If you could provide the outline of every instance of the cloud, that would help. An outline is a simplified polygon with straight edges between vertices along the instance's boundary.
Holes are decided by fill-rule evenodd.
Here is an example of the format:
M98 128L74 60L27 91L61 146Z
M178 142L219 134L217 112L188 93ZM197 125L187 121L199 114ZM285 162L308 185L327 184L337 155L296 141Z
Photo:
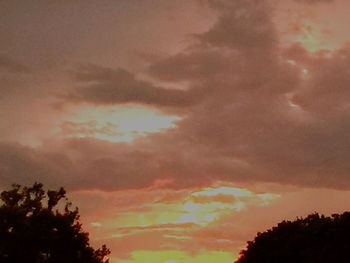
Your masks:
M297 61L302 60L301 62L310 74L305 82L306 86L298 91L294 96L293 101L312 114L330 121L336 121L336 119L342 115L346 115L349 109L348 106L348 98L350 97L350 93L347 87L350 80L348 76L348 69L350 61L350 47L347 46L333 52L329 57L320 55L299 57L297 54L291 54L291 57ZM291 50L296 50L298 47L292 47ZM333 125L334 128L339 125Z
M153 76L173 81L189 81L195 89L200 90L204 99L200 103L179 126L179 138L186 139L195 138L195 145L212 150L216 157L205 155L213 162L211 171L216 179L235 180L263 180L306 185L336 187L349 187L349 181L345 171L349 170L346 150L349 146L345 135L348 131L347 117L349 110L346 102L349 96L346 87L349 83L347 71L348 55L347 49L340 50L330 55L321 53L310 59L310 55L304 48L300 48L294 63L290 64L287 57L279 57L279 52L286 52L276 45L275 34L266 3L256 6L250 1L236 1L243 11L238 14L245 14L249 22L243 20L242 25L237 20L235 27L242 26L247 32L253 23L262 23L266 28L265 35L258 38L264 43L255 41L245 34L231 34L239 29L229 27L230 23L226 19L225 14L235 12L229 8L231 4L223 1L210 1L217 9L225 8L217 23L207 32L199 36L201 43L195 50L173 56L150 67ZM240 44L235 37L240 37L249 44ZM224 62L218 63L220 56L225 56ZM253 50L249 43L257 46Z
M39 180L49 185L53 185L57 186L63 184L70 189L98 189L111 190L131 188L140 188L148 186L154 182L156 178L160 177L164 169L161 165L161 158L159 155L159 160L154 159L155 153L149 149L141 148L130 148L127 143L117 143L111 145L107 142L91 139L71 139L61 143L52 143L36 149L32 149L29 147L16 147L14 153L3 159L3 177L12 183L15 174L18 178L29 176L33 180ZM13 145L7 145L2 148L4 155L9 152Z
M112 69L89 65L81 68L81 69L76 75L80 85L72 92L64 96L68 100L79 102L88 102L96 104L112 104L137 103L154 106L185 107L189 106L195 103L193 99L186 91L177 89L168 89L155 86L149 82L137 79L133 74L123 69L112 70Z
M242 51L243 50L265 49L266 52L275 45L277 40L274 27L272 26L271 13L271 9L267 1L243 0L234 1L208 0L209 5L219 10L219 18L210 30L197 36L204 43L209 45L221 47L236 48Z
M312 4L323 3L331 3L335 1L333 0L293 0L300 3Z
M9 185L13 183L30 184L36 181L41 181L46 182L50 185L58 185L62 174L66 174L68 178L64 178L68 181L69 176L76 174L74 171L73 164L64 154L48 153L44 154L34 150L29 147L25 147L18 144L10 143L1 143L0 146L0 167L1 181L3 185Z
M55 181L76 189L96 188L108 190L148 187L158 180L167 180L166 188L184 188L207 185L219 181L245 181L250 182L261 181L340 188L350 188L350 181L347 175L350 161L347 151L350 145L347 139L349 128L348 84L349 50L344 48L335 52L311 54L301 46L288 49L280 45L272 18L271 7L266 1L206 1L212 12L217 13L217 20L209 29L191 36L197 41L186 49L152 62L141 73L151 78L152 82L140 78L134 71L116 67L85 65L76 72L76 86L63 88L60 99L71 107L87 103L94 109L96 105L141 104L160 108L175 108L182 112L183 118L174 129L150 134L129 144L115 143L89 138L53 138L42 143L41 147L33 148L7 143L2 144L2 177L4 182L21 181L30 176L48 182ZM114 136L110 126L94 127L94 123L78 123L65 122L65 132L105 133ZM175 84L184 89L171 89L163 87L162 82Z
M111 143L90 138L81 139L66 139L62 142L52 141L38 147L33 148L12 143L4 143L0 144L1 160L1 183L8 185L15 182L29 183L40 181L51 187L57 187L63 185L69 189L103 189L108 191L120 189L136 189L151 186L160 179L169 180L167 187L172 188L186 188L193 185L201 186L224 177L233 170L229 169L233 165L211 157L199 161L200 155L204 157L207 152L200 153L197 149L190 149L191 145L187 143L182 145L185 155L178 155L177 149L173 149L172 143L166 140L163 145L155 144L151 142L146 143L141 140L132 144L124 143ZM222 169L222 174L212 178L212 172L218 169ZM192 174L197 171L196 176L187 176L188 172ZM159 141L161 136L155 136Z
M4 104L6 100L12 99L10 98L17 95L23 91L23 86L28 83L30 75L26 73L31 73L30 69L26 66L18 62L10 56L0 53L0 101Z
M24 65L19 63L12 59L10 57L3 54L0 54L0 72L15 73L28 73L29 71L28 67L24 66Z
M206 195L193 196L192 199L194 203L208 203L212 202L223 203L234 203L236 199L234 196L230 195L218 194L220 195L212 196L204 196Z
M232 66L230 62L232 54L228 52L224 53L214 49L200 47L196 47L186 52L182 52L158 61L155 63L150 65L148 69L148 73L155 77L164 81L173 82L190 82L193 86L193 82L198 85L203 85L203 81L211 78L220 77L220 76L224 68ZM191 85L189 88L194 89ZM200 96L200 93L195 95Z
M61 124L62 133L67 136L82 135L89 137L96 136L96 134L100 134L108 136L116 136L120 135L120 132L115 131L116 126L111 123L107 123L103 126L99 127L97 124L97 122L93 120L94 121L82 122L78 123L70 121L66 121Z

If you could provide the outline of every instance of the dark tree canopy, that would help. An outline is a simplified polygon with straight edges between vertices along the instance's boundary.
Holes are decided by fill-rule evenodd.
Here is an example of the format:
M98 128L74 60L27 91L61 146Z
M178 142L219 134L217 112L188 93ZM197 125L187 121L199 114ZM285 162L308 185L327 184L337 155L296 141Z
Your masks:
M31 187L22 187L19 185L13 185L12 190L1 192L0 223L0 263L17 263L21 262L36 263L98 263L105 262L105 258L110 252L105 245L95 251L89 244L88 233L82 231L82 226L79 220L78 208L71 209L71 204L65 197L66 191L62 188L57 191L44 191L42 184L36 183Z
M235 263L317 263L350 262L350 212L346 212L342 214L335 214L330 217L317 214L312 214L304 218L297 219L294 221L284 221L280 223L275 227L262 233L258 233L254 240L248 243L247 249L242 251L240 257Z

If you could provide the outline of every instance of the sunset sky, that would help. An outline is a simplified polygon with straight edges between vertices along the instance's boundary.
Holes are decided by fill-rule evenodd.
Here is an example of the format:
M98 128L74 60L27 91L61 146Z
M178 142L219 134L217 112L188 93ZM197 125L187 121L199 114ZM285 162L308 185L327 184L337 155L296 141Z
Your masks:
M292 219L314 212L329 214L350 210L350 30L350 0L63 0L2 0L0 4L0 189L6 189L13 183L28 185L38 181L48 188L66 187L70 200L79 207L84 229L90 233L91 242L95 248L105 243L112 250L111 263L232 263L246 244L259 231L263 231L284 219Z

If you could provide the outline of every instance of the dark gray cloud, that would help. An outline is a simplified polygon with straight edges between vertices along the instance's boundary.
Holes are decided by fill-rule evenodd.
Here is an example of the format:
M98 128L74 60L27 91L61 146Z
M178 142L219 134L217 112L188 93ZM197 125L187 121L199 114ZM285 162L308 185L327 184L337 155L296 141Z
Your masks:
M5 54L0 54L0 72L15 73L28 73L29 71L28 67L27 67L22 64L15 61L8 56L4 55Z
M19 94L22 88L25 81L28 81L29 77L27 73L31 72L28 67L18 62L9 56L4 54L0 54L0 100L2 100L17 93Z
M58 187L63 184L70 189L104 189L108 190L124 188L137 188L147 186L156 174L152 175L155 163L148 152L142 150L132 149L128 149L127 145L120 144L116 146L111 146L106 143L100 142L93 140L75 140L73 139L59 145L52 143L46 147L35 149L12 143L0 143L0 172L2 184L21 183L29 184L38 181L42 182L50 186Z
M194 104L196 98L191 97L187 91L176 89L170 89L159 87L146 81L137 79L133 74L123 69L117 69L115 70L91 65L82 67L80 71L76 75L80 85L74 91L69 93L66 98L73 101L84 102L88 102L98 104L112 104L133 103L137 103L156 106L183 107L189 106Z
M331 3L335 1L333 0L293 0L300 3L312 4L323 3Z
M266 0L259 1L253 0L223 1L219 0L207 0L208 3L219 10L219 18L210 30L202 34L198 35L198 37L203 43L215 46L231 48L235 48L242 51L247 49L251 52L255 49L264 49L264 52L268 52L270 48L274 47L277 41L277 36L275 33L275 29L272 25L271 14L272 9Z

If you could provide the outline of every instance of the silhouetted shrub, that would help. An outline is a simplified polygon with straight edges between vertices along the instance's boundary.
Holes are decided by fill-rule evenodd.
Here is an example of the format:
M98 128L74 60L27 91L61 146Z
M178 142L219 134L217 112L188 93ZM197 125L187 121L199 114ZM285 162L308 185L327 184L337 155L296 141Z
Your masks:
M71 209L71 205L65 197L66 191L62 188L57 191L44 191L42 184L36 183L31 187L22 187L19 185L13 185L12 190L1 192L0 223L0 263L94 263L101 263L110 252L105 245L95 251L89 244L88 233L82 231L82 226L79 220L78 208Z
M299 218L293 221L284 221L280 223L275 227L262 233L258 233L254 240L249 242L247 248L241 252L241 256L235 263L321 263L350 262L350 212L346 212L342 214L335 214L330 217L323 216L316 213L310 215L305 218Z

